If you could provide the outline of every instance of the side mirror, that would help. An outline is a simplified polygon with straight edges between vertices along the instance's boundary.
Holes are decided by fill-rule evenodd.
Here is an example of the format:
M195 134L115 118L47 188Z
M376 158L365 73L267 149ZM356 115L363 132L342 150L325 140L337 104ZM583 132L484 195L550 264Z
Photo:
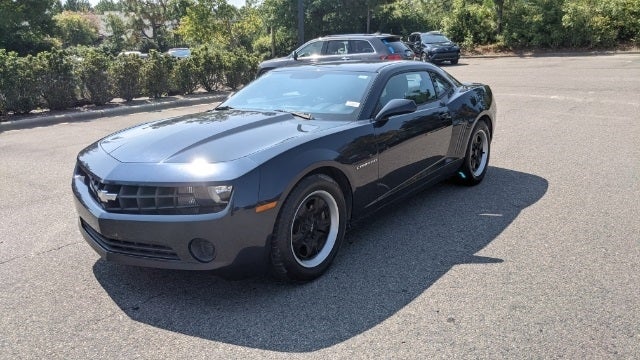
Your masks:
M406 99L391 99L378 113L374 119L376 122L385 120L392 116L397 115L405 114L417 111L417 106L414 100Z
M293 60L297 61L298 57L298 55L297 51L294 50L291 55L291 56L293 59Z

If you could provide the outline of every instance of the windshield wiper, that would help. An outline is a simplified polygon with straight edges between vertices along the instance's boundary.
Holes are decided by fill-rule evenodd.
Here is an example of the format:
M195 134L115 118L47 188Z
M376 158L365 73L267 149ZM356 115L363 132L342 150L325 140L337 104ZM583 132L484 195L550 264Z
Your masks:
M220 106L216 107L212 110L219 110L221 111L226 110L230 110L234 109L233 107L229 106Z
M283 112L288 113L297 117L308 120L312 120L314 119L312 115L309 113L300 112L283 110L284 109L276 109L272 111Z

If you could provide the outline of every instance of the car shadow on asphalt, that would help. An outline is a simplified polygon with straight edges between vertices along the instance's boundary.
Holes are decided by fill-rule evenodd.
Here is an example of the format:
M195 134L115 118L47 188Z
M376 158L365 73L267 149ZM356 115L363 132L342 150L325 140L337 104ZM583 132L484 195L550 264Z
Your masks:
M473 187L464 187L445 182L420 193L401 204L390 206L366 219L348 233L341 251L329 271L316 281L300 285L281 284L264 277L233 281L214 276L209 272L175 271L132 267L99 261L92 267L95 277L115 303L133 320L162 329L210 340L246 347L283 352L309 352L329 347L354 337L385 321L423 293L454 266L460 264L498 264L504 260L475 255L500 235L524 209L540 200L547 191L548 182L539 176L491 166L483 184Z

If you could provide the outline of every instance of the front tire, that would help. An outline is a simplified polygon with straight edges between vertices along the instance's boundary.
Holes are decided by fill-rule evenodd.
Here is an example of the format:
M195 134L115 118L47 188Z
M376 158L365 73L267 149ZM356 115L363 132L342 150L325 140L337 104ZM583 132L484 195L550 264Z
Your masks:
M467 146L464 162L458 171L457 176L458 181L464 185L471 186L479 184L483 179L487 171L489 162L490 152L491 135L488 126L484 120L478 121L473 130Z
M297 185L286 199L277 220L271 244L271 270L276 278L287 281L310 281L322 275L328 268L335 257L344 237L346 226L346 205L343 194L338 184L328 176L320 174L306 177Z

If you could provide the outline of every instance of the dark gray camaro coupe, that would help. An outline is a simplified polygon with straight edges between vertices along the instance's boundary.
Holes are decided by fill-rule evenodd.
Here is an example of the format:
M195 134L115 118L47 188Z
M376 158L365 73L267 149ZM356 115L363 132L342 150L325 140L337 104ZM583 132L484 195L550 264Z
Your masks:
M222 269L232 270L265 269L284 280L305 281L318 277L327 269L337 253L349 222L437 181L452 177L467 186L481 182L488 167L491 140L495 124L496 106L490 89L487 85L461 83L436 66L425 63L406 62L334 64L276 69L255 80L216 108L208 112L142 124L105 137L79 153L72 184L81 232L89 244L106 260L132 265L193 270Z

